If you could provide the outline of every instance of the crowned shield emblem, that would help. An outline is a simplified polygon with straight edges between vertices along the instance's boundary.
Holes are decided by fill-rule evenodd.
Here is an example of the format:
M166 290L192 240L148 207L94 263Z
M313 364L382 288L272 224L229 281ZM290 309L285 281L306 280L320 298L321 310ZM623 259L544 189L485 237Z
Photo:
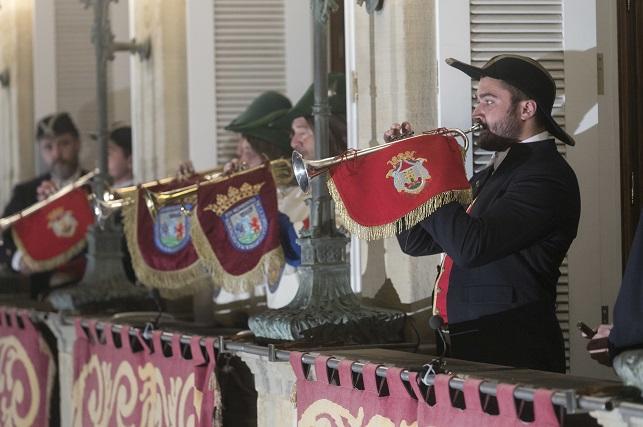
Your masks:
M255 248L261 244L267 235L268 228L268 224L265 212L258 196L255 196L225 212L222 217L228 236L234 247L242 251L249 251Z
M190 216L184 214L185 209L190 210L192 206L188 204L183 206L175 205L164 206L159 209L156 220L154 224L154 241L157 248L164 253L176 253L185 247L190 241Z
M74 236L78 225L78 221L74 216L73 211L58 207L50 212L47 216L48 222L48 226L57 238L69 238Z
M392 177L394 186L398 192L404 192L412 194L418 194L424 189L426 182L431 179L428 169L424 165L427 159L421 158L416 158L414 150L396 155L388 162L393 168L388 171L386 178Z

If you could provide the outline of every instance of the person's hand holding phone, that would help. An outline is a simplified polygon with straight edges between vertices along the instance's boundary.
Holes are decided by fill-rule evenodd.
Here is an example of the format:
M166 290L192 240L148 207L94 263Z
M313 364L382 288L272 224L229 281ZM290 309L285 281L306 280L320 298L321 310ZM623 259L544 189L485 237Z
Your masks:
M584 337L590 339L586 347L589 353L591 358L595 360L599 363L606 366L611 366L611 362L609 354L608 342L608 338L612 328L612 325L602 324L594 331L582 322L576 325L582 333Z

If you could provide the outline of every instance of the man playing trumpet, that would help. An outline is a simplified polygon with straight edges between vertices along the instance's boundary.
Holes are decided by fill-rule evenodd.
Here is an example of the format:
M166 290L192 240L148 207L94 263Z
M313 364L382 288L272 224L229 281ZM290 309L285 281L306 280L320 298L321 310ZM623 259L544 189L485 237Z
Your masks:
M44 164L48 170L43 174L31 180L16 185L13 190L11 199L5 208L2 217L6 217L22 210L50 196L62 187L75 181L85 172L81 170L79 160L81 144L78 130L69 114L62 112L43 117L38 123L36 129L36 137L38 148ZM3 243L0 247L0 262L9 265L15 270L30 277L32 297L37 295L48 289L51 281L61 283L75 280L80 278L84 269L84 257L76 257L63 271L51 272L32 273L12 239L10 230L6 230L3 236Z
M494 152L492 162L471 179L474 201L466 208L455 202L445 205L411 229L398 234L399 245L406 254L420 256L444 252L446 256L434 289L434 313L450 344L449 356L462 359L565 373L565 357L563 336L555 314L556 285L560 275L559 268L577 232L580 213L580 197L576 175L557 150L554 138L573 146L575 141L551 118L556 89L552 76L535 60L515 55L498 55L479 68L451 59L446 62L479 82L473 120L483 125L477 143L484 149ZM384 136L388 139L410 131L410 124L393 126Z

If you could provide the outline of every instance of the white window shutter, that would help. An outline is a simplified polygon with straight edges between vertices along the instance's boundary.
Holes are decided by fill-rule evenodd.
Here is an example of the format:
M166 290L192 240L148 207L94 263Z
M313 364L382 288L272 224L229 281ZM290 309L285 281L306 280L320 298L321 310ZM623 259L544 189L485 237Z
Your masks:
M554 119L564 127L564 94L563 29L563 13L562 0L470 0L471 56L472 65L481 66L494 56L501 54L517 54L531 57L539 61L554 77L557 89L557 94L554 106ZM569 287L567 256L560 269L561 273L557 291L557 313L565 339L567 366L569 371ZM477 172L488 164L491 153L476 147L473 152L473 169ZM478 82L472 82L472 94L475 103L475 94ZM558 150L565 156L565 145L558 142Z
M246 108L255 97L267 90L274 90L282 93L286 93L285 23L284 19L285 9L284 0L214 0L214 31L216 112L217 154L220 163L224 163L235 156L236 141L235 135L225 130L225 126Z

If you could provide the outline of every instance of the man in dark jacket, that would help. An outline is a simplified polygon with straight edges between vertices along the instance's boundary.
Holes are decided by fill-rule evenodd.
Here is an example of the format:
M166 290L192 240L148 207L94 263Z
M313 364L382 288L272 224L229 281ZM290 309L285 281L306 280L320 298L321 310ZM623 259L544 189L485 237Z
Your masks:
M31 180L18 184L14 187L11 199L5 208L2 217L9 216L22 210L49 196L67 184L71 183L81 176L83 172L80 167L79 156L81 144L78 130L69 114L63 112L50 115L43 118L37 123L36 134L37 144L44 163L49 171ZM51 277L51 272L33 274L24 262L21 254L12 239L10 230L6 230L3 236L3 242L0 248L0 262L10 265L15 270L30 276L32 294L39 294L47 288Z
M477 142L483 149L495 152L491 164L471 179L474 201L468 208L453 202L444 206L417 225L397 236L403 252L416 256L446 252L441 272L434 289L434 314L443 318L445 331L450 341L450 356L461 359L558 372L565 372L564 341L555 313L556 288L560 265L576 234L580 215L580 198L576 175L556 149L555 138L574 146L574 141L551 117L556 90L553 78L541 65L532 59L515 55L499 55L480 68L449 59L447 63L479 81L477 93L478 102L472 118L483 126ZM400 130L392 129L386 136L392 136Z

